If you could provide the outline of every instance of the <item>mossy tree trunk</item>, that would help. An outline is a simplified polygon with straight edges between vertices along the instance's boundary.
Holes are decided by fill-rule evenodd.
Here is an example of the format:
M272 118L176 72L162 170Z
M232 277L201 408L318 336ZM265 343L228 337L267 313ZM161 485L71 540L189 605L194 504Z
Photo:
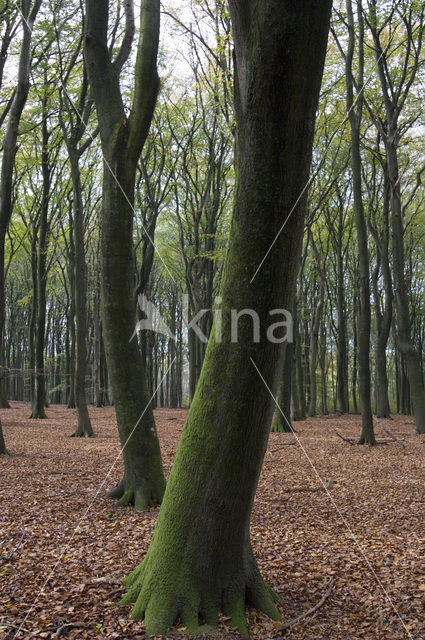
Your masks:
M165 486L160 451L141 353L136 339L130 342L136 322L133 232L134 189L137 164L150 127L159 86L156 64L159 34L160 0L143 0L140 12L140 31L135 72L134 100L128 117L125 110L119 84L119 71L130 52L134 34L133 2L126 2L126 27L121 47L115 62L111 61L107 43L107 32L109 4L106 0L86 0L87 15L85 41L85 58L97 112L104 162L101 226L101 311L103 335L110 382L112 390L124 460L124 476L119 485L109 495L118 498L120 505L134 504L138 511L161 502Z
M235 47L235 107L237 119L236 164L237 183L229 249L222 284L223 340L218 342L213 326L201 375L169 480L154 535L145 560L124 582L130 588L122 603L136 603L131 616L145 619L148 634L162 634L179 617L190 632L197 627L200 618L210 624L217 624L219 610L231 617L231 624L247 635L244 609L246 601L274 618L280 617L274 605L275 595L261 577L251 548L249 526L254 497L267 443L274 405L264 380L274 395L277 386L282 347L266 339L266 330L274 321L268 316L270 309L291 308L300 252L304 221L305 198L295 207L283 231L279 232L308 180L315 117L325 52L331 2L269 0L261 3L248 0L229 0ZM253 342L252 320L247 316L239 322L239 340L231 343L230 310L254 309L260 317L261 338L259 343ZM253 279L256 270L269 250L266 259Z

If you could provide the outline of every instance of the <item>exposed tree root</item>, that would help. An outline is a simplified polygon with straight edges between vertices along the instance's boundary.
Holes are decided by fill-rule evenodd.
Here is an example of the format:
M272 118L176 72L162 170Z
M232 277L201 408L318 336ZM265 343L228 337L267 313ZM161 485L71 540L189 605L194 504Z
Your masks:
M94 438L95 436L95 434L93 432L91 433L80 431L77 429L75 432L69 435L70 438Z
M121 482L108 493L108 498L117 499L116 506L123 507L134 506L136 511L144 511L148 508L160 505L162 501L163 493L165 488L147 487L147 482L145 481L140 483L141 486L135 487L128 487L123 479Z
M237 568L226 567L225 574L221 580L218 576L211 576L208 568L204 567L204 574L197 577L183 564L178 567L168 567L163 563L151 562L152 556L148 555L144 562L124 579L123 583L129 590L119 603L123 605L134 604L131 618L145 620L147 635L162 635L178 621L185 627L185 634L198 634L217 627L220 612L230 618L230 626L237 629L243 637L248 637L248 629L245 613L245 606L250 605L273 619L282 619L275 605L278 597L271 588L263 579L252 555L252 566L241 576Z

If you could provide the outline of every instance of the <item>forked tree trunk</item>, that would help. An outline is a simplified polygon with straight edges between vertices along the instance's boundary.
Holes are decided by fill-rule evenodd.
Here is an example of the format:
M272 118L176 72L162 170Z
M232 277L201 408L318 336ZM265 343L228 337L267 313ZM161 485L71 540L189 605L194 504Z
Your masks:
M213 327L200 379L178 450L152 541L145 560L124 582L130 589L122 603L136 602L131 616L145 619L147 634L162 634L179 616L189 631L199 626L199 616L209 624L217 624L219 609L232 618L230 623L246 636L245 601L274 618L280 617L274 605L275 595L261 577L251 548L249 526L254 497L268 439L273 408L270 392L276 393L281 347L266 338L266 329L275 322L268 314L272 309L291 308L300 253L304 221L305 197L292 209L308 180L315 117L325 52L331 2L272 0L259 3L252 0L229 0L235 47L235 106L237 121L236 166L237 183L230 244L222 284L223 340L218 342ZM261 342L253 342L252 319L246 316L239 324L239 340L231 343L230 313L247 308L257 311L260 320ZM288 217L283 234L279 232Z
M136 324L135 288L133 242L134 193L137 164L150 127L159 86L156 64L159 34L160 0L143 0L140 12L140 31L135 73L134 103L127 118L119 86L119 66L111 61L107 45L107 35L109 4L106 0L86 0L87 14L85 41L85 54L88 72L97 112L104 160L101 225L101 311L103 334L109 378L111 385L124 461L124 476L118 486L110 492L110 497L118 498L120 506L133 504L138 511L161 502L165 487L160 450L142 358L137 339L130 340ZM121 51L129 52L134 32L133 3L129 2L125 5L127 24Z

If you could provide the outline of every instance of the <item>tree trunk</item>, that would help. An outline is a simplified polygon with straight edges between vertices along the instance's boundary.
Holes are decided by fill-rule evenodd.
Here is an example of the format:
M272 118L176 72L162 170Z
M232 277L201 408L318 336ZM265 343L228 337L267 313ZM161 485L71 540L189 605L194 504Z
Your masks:
M315 258L317 269L317 274L320 280L318 297L317 302L315 307L311 324L310 335L309 363L310 373L310 396L308 414L312 417L316 415L317 401L317 370L318 350L319 334L322 318L322 314L324 305L325 293L325 279L322 268L319 254L313 238L311 238L312 247Z
M425 433L425 395L422 378L420 357L412 342L408 289L404 271L405 267L404 248L404 234L397 152L395 144L396 136L394 131L393 144L389 139L386 145L388 169L391 190L390 195L390 204L392 216L393 266L396 313L397 339L399 348L402 354L406 359L408 377L415 421L416 433Z
M84 216L81 181L78 154L68 143L68 152L70 161L73 190L73 223L75 257L74 286L73 295L75 299L76 344L75 371L74 381L75 387L75 401L77 417L77 430L71 435L75 437L93 437L94 433L92 428L87 405L85 385L87 352L86 347L87 328L86 323L86 300L87 292L84 235Z
M363 202L362 185L362 166L360 148L360 132L362 113L363 89L356 97L356 105L354 100L353 60L355 47L355 32L353 10L351 0L346 1L349 37L345 71L347 92L347 110L351 133L351 164L353 183L353 194L359 264L359 286L360 290L357 329L358 344L359 390L359 397L362 422L362 430L358 443L372 445L376 444L374 432L371 401L370 344L371 312L370 306L369 263L369 257L366 221ZM363 88L363 69L364 61L363 46L363 18L361 1L357 1L358 12L358 72L357 85Z
M340 230L340 242L338 246L338 254L337 259L338 265L337 272L337 310L338 320L337 343L337 359L336 402L337 409L343 413L347 413L349 409L348 384L348 352L347 329L344 282L344 269L342 251L342 224Z
M217 624L219 609L232 618L229 624L247 636L244 606L246 601L274 618L280 617L273 602L276 597L260 575L250 544L249 524L255 493L269 434L273 408L270 391L275 394L283 346L266 339L266 328L270 325L269 310L283 308L290 309L293 298L304 224L305 194L292 212L293 206L308 181L315 116L322 72L331 2L308 1L301 3L278 0L258 3L250 0L229 0L235 47L235 104L237 127L236 154L237 183L229 249L222 283L223 339L219 343L213 327L196 393L180 443L153 538L145 560L124 582L131 587L122 603L136 602L131 616L145 619L147 634L160 635L179 617L188 630L196 629L200 617L209 624ZM253 342L252 319L246 316L239 322L239 341L231 342L230 312L247 308L258 312L262 332L260 343ZM286 220L284 233L279 232Z
M8 450L6 447L3 433L1 421L0 422L0 455L10 455Z
M6 393L6 384L3 370L4 364L4 333L6 312L5 311L5 239L13 208L13 175L17 146L18 133L21 116L27 100L29 89L32 29L42 0L36 0L32 9L30 0L23 0L21 11L23 36L19 59L18 75L16 89L10 110L2 146L0 197L0 408L9 408Z
M287 343L284 348L282 373L278 387L277 400L277 406L275 411L271 428L271 432L286 433L294 432L291 422L291 410L292 362L293 358L292 355L293 343Z
M93 351L93 367L94 389L94 403L96 407L103 407L103 395L101 389L101 335L100 312L100 292L98 283L96 283L96 287L94 295L94 308L93 313L94 333L93 342L94 340Z
M101 226L101 317L109 380L111 384L124 462L124 476L118 486L110 492L110 497L118 498L121 506L133 504L138 511L161 502L165 487L159 444L146 379L146 374L137 340L131 340L136 322L133 234L134 193L137 164L148 133L156 101L159 85L156 66L159 32L160 0L144 0L140 10L140 28L135 75L134 103L127 118L120 91L118 67L110 60L107 45L108 1L86 0L87 16L85 43L85 53L88 72L97 112L104 159ZM123 47L132 47L133 7L130 1L126 6L127 24Z
M46 312L47 263L48 237L49 233L48 224L48 213L50 192L51 174L48 143L50 135L47 128L47 98L45 95L43 106L44 119L42 125L42 138L43 142L42 159L42 172L43 180L39 224L37 260L37 281L36 285L37 291L35 354L35 385L30 418L43 419L47 417L45 412L46 396L46 379L44 362Z
M389 189L388 180L385 178L385 187L383 207L383 224L382 233L379 237L377 229L372 229L376 247L377 257L377 267L372 280L375 311L376 333L375 363L376 373L375 391L376 395L376 413L378 418L390 418L390 408L388 390L387 358L386 351L391 328L393 315L392 311L393 303L392 282L389 259ZM378 284L379 272L379 265L381 268L385 293L384 308L381 312L381 295Z

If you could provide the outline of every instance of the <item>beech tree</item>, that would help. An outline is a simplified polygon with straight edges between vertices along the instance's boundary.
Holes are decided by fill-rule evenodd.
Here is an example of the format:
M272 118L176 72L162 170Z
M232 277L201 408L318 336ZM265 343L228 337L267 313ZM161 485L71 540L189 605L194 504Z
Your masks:
M358 77L354 79L353 70L353 62L356 44L354 15L353 11L352 0L347 0L346 5L348 29L349 35L347 52L345 57L347 111L351 134L351 165L353 184L353 203L357 234L357 245L359 257L359 286L360 290L358 320L358 337L359 347L358 351L359 367L359 394L362 419L362 430L359 443L372 445L376 443L374 433L371 400L370 347L370 334L371 324L369 256L366 219L363 202L362 185L362 167L360 141L360 133L363 108L364 62L364 26L361 0L357 0L356 6L358 17ZM358 94L354 96L354 86L358 87Z
M136 324L133 231L134 193L137 165L151 124L159 87L157 68L160 14L160 0L143 0L140 10L140 26L135 71L134 98L128 115L120 89L119 73L130 52L135 30L133 1L125 2L126 28L117 57L112 61L107 39L108 33L109 1L105 0L86 0L85 59L97 113L104 162L101 225L101 310L103 334L108 368L125 467L123 480L109 494L119 499L118 504L124 506L132 503L138 511L161 502L165 486L159 445L141 353L136 340L130 340Z
M283 347L266 339L269 310L289 307L293 297L304 223L305 190L310 168L315 116L325 55L331 2L272 0L260 3L249 0L229 0L235 51L236 174L237 178L230 244L221 288L222 306L222 340L218 339L213 326L199 382L177 453L152 541L144 562L124 580L129 589L122 604L136 603L131 616L145 619L148 634L162 634L178 617L190 631L198 627L200 617L208 624L217 625L219 610L231 617L231 624L246 636L247 630L244 609L246 601L275 619L280 617L274 603L276 596L261 576L251 547L249 531L250 515L270 429L274 405L269 390L276 393ZM248 308L257 311L263 332L259 343L253 341L251 318L245 316L240 323L237 343L231 343L230 311Z
M400 351L406 359L410 390L417 433L425 433L425 396L421 363L421 357L413 341L406 273L404 227L404 219L409 199L403 203L401 184L402 174L400 170L399 151L401 140L410 125L408 117L407 124L403 119L407 98L421 66L425 17L425 7L419 3L392 3L381 11L376 0L368 0L368 13L365 17L371 35L383 100L383 115L380 117L371 112L371 115L384 143L386 154L386 167L390 188L390 199L394 293L396 316L397 344ZM384 43L387 33L392 33L395 19L400 22L394 32L403 31L402 45L390 39L388 44ZM393 48L398 50L401 64L401 72L390 65L389 59Z

